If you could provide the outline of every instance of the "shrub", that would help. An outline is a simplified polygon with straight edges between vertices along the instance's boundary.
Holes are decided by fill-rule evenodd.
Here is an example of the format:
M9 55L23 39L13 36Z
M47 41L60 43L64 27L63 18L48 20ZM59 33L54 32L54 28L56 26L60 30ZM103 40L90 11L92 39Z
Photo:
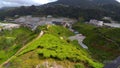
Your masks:
M88 62L88 63L93 65L97 63L93 61L86 52L81 50L77 49L77 47L72 45L71 44L66 42L65 40L62 40L58 37L50 34L46 34L44 35L39 39L32 41L34 42L29 43L27 48L20 53L20 55L21 55L32 50L35 50L36 48L38 49L37 50L37 52L41 57L41 55L45 58L52 58L62 60L68 60L72 61L76 62L75 61L79 62L81 61ZM37 47L39 46L41 48L38 48ZM96 68L98 67L92 66ZM101 65L100 65L101 67L103 66Z
M32 42L28 43L26 48L21 52L20 52L19 56L24 54L30 51L31 51L35 50L38 55L39 53L39 56L41 56L45 58L50 58L62 60L68 60L74 62L79 62L84 61L82 62L88 63L88 65L92 66L90 67L98 68L98 65L100 64L99 68L101 67L101 68L104 66L101 64L96 62L94 62L92 58L91 59L89 55L86 50L85 52L84 49L80 48L80 49L76 46L74 45L79 45L75 43L77 42L74 43L74 41L72 44L67 42L65 39L60 39L60 38L59 34L58 36L56 32L57 32L61 29L58 27L57 29L57 26L52 26L55 27L54 29L49 29L51 30L48 29L48 32L41 37L41 38L33 40ZM62 34L66 37L66 36L70 36L68 35L64 35L64 33L62 30L60 33L63 32ZM55 33L53 32L49 32L51 31L55 31ZM55 29L56 28L56 31Z
M115 58L120 55L119 53L120 51L120 35L119 37L120 33L120 28L112 28L100 27L96 27L92 25L83 23L81 23L80 22L75 24L74 23L73 28L81 33L86 36L86 40L85 38L84 43L88 46L89 50L90 51L93 56L94 54L94 58L102 62L105 60L111 60Z
M75 63L74 68L85 68L85 66L81 63L82 64L78 63L80 64L76 64Z
M6 60L16 53L22 46L31 40L37 35L33 33L35 32L33 32L27 28L23 27L19 27L21 28L16 28L12 30L4 30L1 32L0 33L0 57L2 57L3 55L4 54L4 56L1 60L0 59L0 63L4 62ZM1 51L5 51L3 52L5 53L2 52L1 54Z

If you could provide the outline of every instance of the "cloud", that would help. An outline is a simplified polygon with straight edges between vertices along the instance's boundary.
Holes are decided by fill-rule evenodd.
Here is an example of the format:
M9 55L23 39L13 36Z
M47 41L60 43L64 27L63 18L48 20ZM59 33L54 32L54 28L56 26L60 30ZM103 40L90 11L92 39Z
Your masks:
M120 0L116 0L119 2L120 2Z
M57 0L0 0L0 8L3 7L11 7L24 6L37 5L39 5L51 2L55 1Z

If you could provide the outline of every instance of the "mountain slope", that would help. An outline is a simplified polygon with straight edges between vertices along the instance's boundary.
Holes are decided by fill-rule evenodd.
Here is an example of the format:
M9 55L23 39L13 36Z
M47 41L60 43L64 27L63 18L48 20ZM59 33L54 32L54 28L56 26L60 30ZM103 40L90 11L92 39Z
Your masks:
M86 8L94 8L92 7L96 8L97 6L101 6L110 4L115 5L119 5L119 2L115 0L59 0L57 1L52 3L46 4L49 5L61 5L59 4L65 5L77 7Z
M111 17L113 20L120 21L119 17L120 19L119 11L120 13L120 3L115 0L59 0L55 2L54 2L39 6L35 7L37 6L33 6L25 7L23 6L19 8L16 8L12 10L4 11L0 11L0 20L3 20L8 17L14 17L16 15L23 16L27 15L40 16L45 16L50 15L57 16L74 18L79 19L77 18L82 17L86 20L84 21L87 21L91 19L97 19L101 20L104 17Z
M88 47L90 51L94 57L95 58L100 61L103 62L105 61L103 60L110 60L114 59L119 56L120 56L120 35L119 37L120 32L120 28L109 28L101 27L103 28L96 27L92 25L81 23L80 22L75 24L74 24L73 28L86 36L86 39L84 41L85 44L89 46Z
M59 67L66 68L78 68L80 67L85 68L89 67L88 68L92 67L95 68L102 68L103 66L104 65L100 63L91 58L90 54L85 50L82 48L77 44L76 43L78 42L74 42L74 44L72 41L68 42L67 37L68 36L74 35L69 31L69 30L63 27L59 26L49 26L48 30L46 27L42 27L42 29L40 26L40 30L42 30L46 33L40 38L36 39L29 43L28 43L26 48L19 53L20 54L15 55L15 59L14 57L10 62L3 66L5 67L14 68L18 67L16 68L34 68L32 67L37 68L35 67L44 68L48 67L59 68ZM64 38L61 38L62 37Z
M0 30L0 64L7 60L9 58L13 55L23 46L25 46L23 45L27 43L34 38L36 34L34 34L30 29L23 27L21 27L16 29L10 30L4 30L1 32Z
M114 4L118 5L120 3L118 1L114 0L92 0L94 3L99 4L104 4L102 5L110 4Z

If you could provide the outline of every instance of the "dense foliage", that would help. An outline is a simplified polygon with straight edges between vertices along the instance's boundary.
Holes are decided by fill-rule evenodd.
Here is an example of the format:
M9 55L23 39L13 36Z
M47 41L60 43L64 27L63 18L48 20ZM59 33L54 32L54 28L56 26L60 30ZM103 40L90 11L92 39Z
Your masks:
M60 37L63 37L58 34L58 35L55 35L55 33L57 34L59 31L56 31L56 30L63 30L62 32L66 32L66 30L68 31L68 30L62 27L61 27L62 29L60 29L60 26L52 26L50 27L50 30L52 27L53 31L51 30L50 32L48 28L48 32L40 38L41 38L37 39L29 43L29 44L27 44L27 47L18 56L24 55L22 55L31 51L36 51L36 52L40 57L43 57L43 58L53 58L53 59L58 59L58 60L68 60L72 62L84 62L85 64L88 64L90 67L94 67L94 68L102 68L103 65L97 62L94 62L87 52L87 51L85 51L81 48L81 49L78 49L76 46L70 43L71 43L66 41L65 39L62 39ZM56 31L54 34L53 31ZM54 28L57 28L56 30ZM64 31L63 29L65 29ZM62 34L62 33L60 32ZM64 33L63 33L64 34ZM58 35L59 35L59 36ZM65 35L64 36L65 36ZM67 36L67 35L66 35Z
M73 28L77 30L81 33L85 35L86 37L85 41L84 42L87 46L88 44L89 49L94 57L95 58L103 62L107 60L111 60L114 59L120 55L120 43L119 39L120 40L119 36L120 32L120 29L118 28L111 28L101 27L103 28L93 26L88 24L80 23L76 23Z
M0 13L0 19L3 20L8 17L13 17L13 19L15 15L23 16L28 15L39 16L43 16L52 15L57 17L61 16L63 17L67 17L79 19L79 17L81 17L86 21L90 20L91 19L97 19L101 20L102 18L106 16L109 17L113 17L111 18L117 21L120 21L119 17L120 19L119 11L120 13L120 7L119 5L111 4L102 5L98 7L97 8L94 4L95 8L88 8L86 9L82 7L77 7L62 5L57 4L59 5L52 5L48 7L49 3L48 5L39 6L39 8L37 5L37 7L33 5L34 6L27 7L23 6L19 8L15 8L10 10L2 11ZM78 3L77 1L76 3Z
M10 30L4 30L0 32L0 64L11 57L13 55L23 46L29 41L35 37L36 36L32 31L27 28L23 27L21 27L16 29Z

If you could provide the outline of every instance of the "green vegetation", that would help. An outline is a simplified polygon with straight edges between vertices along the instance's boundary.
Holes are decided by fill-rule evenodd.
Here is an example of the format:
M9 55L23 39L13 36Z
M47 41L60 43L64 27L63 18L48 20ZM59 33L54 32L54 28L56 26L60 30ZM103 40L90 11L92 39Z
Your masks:
M4 30L0 32L0 64L11 57L12 56L23 46L29 41L33 39L36 35L37 34L34 34L30 29L23 27L21 27L16 29L10 30Z
M81 64L77 64L73 66L75 66L75 68L86 68Z
M67 42L67 40L63 38L62 40L61 37L64 36L69 36L70 33L72 35L67 29L60 26L50 26L49 29L44 28L47 30L45 30L46 34L44 34L41 38L33 40L32 42L28 43L26 48L22 51L17 56L21 57L22 55L32 52L33 50L36 55L37 53L39 57L44 57L41 59L39 58L39 60L46 59L51 58L57 60L62 60L60 61L68 60L72 62L77 62L82 63L80 62L84 63L80 65L83 67L86 66L83 64L87 64L90 67L98 68L102 68L103 66L103 64L97 62L92 59L87 51L85 51L81 48L76 47L78 44L76 46L72 44L76 44L76 41L75 43L71 42ZM74 66L76 67L80 66L78 65ZM56 28L58 30L55 30ZM11 62L14 63L14 61ZM18 59L20 60L19 57ZM55 34L54 32L55 31Z
M36 16L43 16L52 15L58 17L67 17L79 19L81 17L86 21L90 20L91 19L99 19L99 20L106 16L109 17L110 17L114 20L120 21L120 16L119 14L120 8L117 4L116 6L116 2L115 4L108 4L104 3L105 2L104 0L103 2L102 5L96 6L94 6L99 4L93 4L95 3L90 4L91 2L84 2L83 0L81 1L82 0L76 1L65 1L67 0L63 1L63 2L62 1L59 3L59 1L56 3L59 4L57 3L61 4L61 3L67 2L63 5L73 4L68 6L71 6L69 7L68 7L61 5L55 5L55 6L51 4L48 4L53 6L55 7L43 7L37 6L37 7L33 5L28 7L22 6L18 8L10 8L10 10L4 10L2 11L1 9L0 14L0 20L6 20L4 19L9 17L12 18L16 15L23 16L29 15ZM101 1L99 2L95 2L97 3L101 3ZM82 7L83 5L86 7ZM110 1L106 1L107 2L107 3ZM79 6L81 5L81 7L78 7ZM89 3L87 4L85 3ZM75 7L76 5L77 7ZM108 20L107 22L109 22ZM105 4L107 5L104 5Z
M88 24L82 23L77 23L75 24L74 24L73 28L83 34L87 37L84 41L85 44L88 45L90 51L93 56L94 54L94 58L102 62L106 60L110 60L114 59L120 55L120 35L119 37L120 33L120 29L118 28L111 28L101 27L103 28L99 27L96 27Z
M57 58L61 60L65 59L69 59L73 61L77 61L77 58L79 58L80 60L83 60L83 58L80 59L80 56L78 57L76 56L81 54L77 54L77 52L81 51L83 55L86 55L86 53L82 52L84 51L78 50L68 43L66 41L62 40L59 38L53 35L47 34L46 34L41 38L32 42L26 49L21 52L21 54L25 54L23 53L28 52L30 51L38 48L38 49L37 53L41 55L42 54L43 54L45 58L49 58L52 57Z
M14 56L8 63L8 66L7 63L4 67L10 66L8 67L10 68L32 68L38 66L45 68L45 63L48 62L49 67L52 66L56 65L59 66L59 65L64 67L65 68L70 68L68 67L75 68L84 68L88 67L97 68L102 68L103 66L103 64L91 58L90 54L84 49L80 47L77 41L69 41L67 38L70 36L75 35L67 29L61 26L57 26L53 25L52 26L48 25L50 26L44 26L38 27L36 31L35 32L31 32L29 29L22 27L18 29L14 29L10 32L8 31L6 30L1 33L1 37L3 41L5 37L5 43L1 42L0 44L5 45L3 46L7 45L7 47L5 47L0 51L1 57L0 55L2 61L1 63L9 58L14 55ZM38 38L35 38L38 34L41 30L44 31L44 35L42 37ZM14 54L22 47L23 47L23 45L27 47L25 48L17 54L15 56ZM33 40L31 41L32 38ZM7 33L9 32L9 34ZM34 37L35 39L33 39ZM2 45L1 47L3 47Z
M68 37L74 35L74 33L73 33L64 27L60 26L57 26L53 25L52 28L49 24L48 26L45 26L38 27L38 30L44 30L46 33L54 35L60 37L60 36L64 37ZM47 28L48 27L48 30Z

